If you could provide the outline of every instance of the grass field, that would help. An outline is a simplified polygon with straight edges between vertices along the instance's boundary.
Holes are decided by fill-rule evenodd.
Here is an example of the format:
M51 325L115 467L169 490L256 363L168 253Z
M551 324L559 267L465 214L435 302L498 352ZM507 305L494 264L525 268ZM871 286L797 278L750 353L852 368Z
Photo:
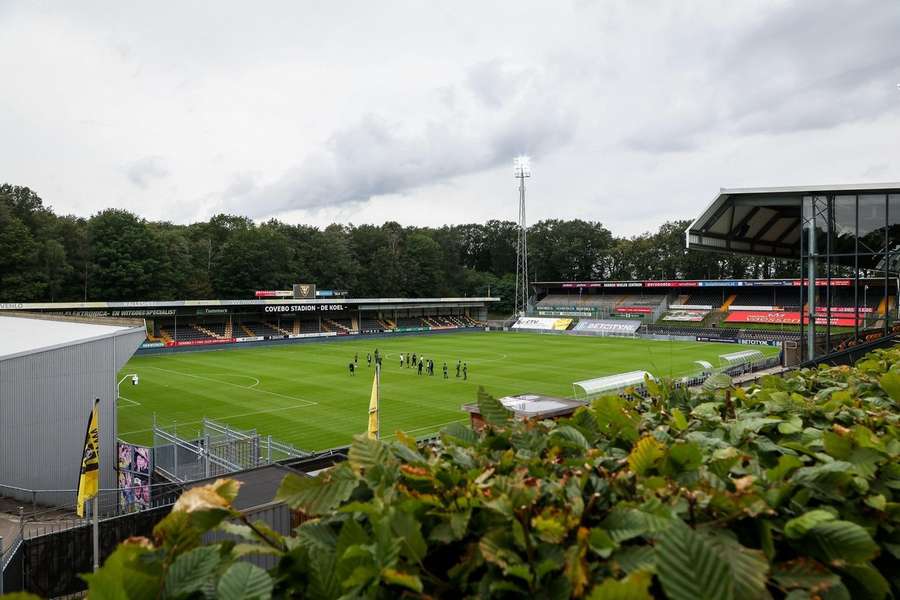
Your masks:
M497 396L528 392L570 397L573 381L644 368L657 376L682 376L697 371L693 361L703 359L718 364L718 355L739 350L736 345L613 338L484 332L372 339L346 339L330 342L138 356L127 363L121 374L138 373L140 385L122 384L118 413L119 437L134 443L150 444L153 413L166 427L176 421L179 433L187 435L197 431L203 416L243 429L256 428L258 432L311 451L348 444L352 435L364 431L374 369L366 368L366 353L378 348L384 357L382 376L382 436L389 436L399 429L417 437L434 432L450 422L468 420L460 405L474 400L478 386ZM418 376L414 368L399 367L399 353L415 352L435 361L435 376ZM454 377L457 358L469 364L469 381ZM347 366L357 352L360 368L352 378ZM445 360L450 368L450 380L443 380L441 366ZM759 346L761 352L776 354L775 347Z

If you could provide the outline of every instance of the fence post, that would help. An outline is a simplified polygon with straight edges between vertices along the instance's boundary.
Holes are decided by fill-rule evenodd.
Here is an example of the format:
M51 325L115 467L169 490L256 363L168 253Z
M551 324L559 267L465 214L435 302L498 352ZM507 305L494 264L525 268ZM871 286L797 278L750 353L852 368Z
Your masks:
M271 459L272 443L272 437L270 433L268 436L267 442L268 440L267 447L267 464L271 464L272 463Z
M5 570L3 562L4 553L3 538L4 537L0 536L0 595L4 595L4 576Z

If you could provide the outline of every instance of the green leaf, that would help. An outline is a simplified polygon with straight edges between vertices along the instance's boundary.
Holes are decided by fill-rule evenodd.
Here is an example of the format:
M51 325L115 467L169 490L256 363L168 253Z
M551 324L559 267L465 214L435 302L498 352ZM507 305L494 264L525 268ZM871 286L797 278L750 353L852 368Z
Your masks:
M617 547L615 542L604 529L598 527L591 529L588 541L590 549L602 558L608 558Z
M639 475L643 475L656 465L657 461L663 458L665 453L662 445L654 438L650 436L646 436L640 439L631 452L628 457L628 464L632 471Z
M311 597L322 598L336 598L340 595L341 583L337 576L337 570L335 567L336 559L334 552L319 551L309 553L310 588L309 589Z
M718 373L707 378L702 385L702 388L707 391L713 391L732 387L732 378L726 374L722 373Z
M769 562L762 551L746 548L725 532L721 531L710 537L713 545L730 568L734 581L734 600L756 600L769 597L766 587L769 575Z
M404 587L420 594L424 588L418 575L402 572L392 568L384 568L381 573L382 579L389 584Z
M696 470L702 463L703 456L700 447L696 444L692 442L678 442L668 447L668 462L673 472L677 473Z
M671 424L676 430L681 431L685 430L690 426L685 416L682 411L678 408L674 408L671 412L672 415Z
M878 552L878 547L864 528L850 521L828 521L817 525L810 530L806 537L814 546L816 556L828 562L839 561L844 561L848 563L863 563L875 557Z
M816 589L825 590L840 583L840 578L823 565L810 558L802 558L774 565L772 574L772 578L782 587L786 589Z
M354 435L348 454L348 459L347 461L357 474L363 473L367 473L383 465L389 456L389 449L384 443L377 439L370 438L365 434Z
M893 371L889 371L879 378L879 386L888 394L890 398L896 402L900 402L900 373Z
M459 422L454 422L441 429L441 434L443 438L450 438L460 444L467 446L474 446L478 441L478 434L469 427Z
M574 427L567 425L563 425L556 428L550 432L551 440L569 447L573 447L583 450L589 449L590 445L582 433Z
M305 547L311 552L325 551L330 552L334 552L337 542L337 537L331 527L327 524L320 521L309 521L300 525L295 531L295 538L298 544Z
M324 514L334 509L342 502L348 499L359 482L346 462L333 467L313 478L290 474L285 477L280 486L276 495L276 500L284 502L292 508L301 510L311 515L317 515Z
M664 590L671 600L730 600L734 598L735 581L728 564L708 539L698 534L685 525L672 525L662 535L656 551L657 573Z
M844 575L843 579L845 584L849 589L852 598L864 600L882 600L890 595L890 584L880 572L871 565L848 565L840 570Z
M815 509L788 521L785 525L784 530L785 535L789 538L798 539L806 535L812 528L821 523L836 520L837 517L831 512L823 509Z
M271 596L273 585L271 577L262 569L247 562L240 561L235 563L228 568L222 576L216 589L219 600L242 600L246 599L255 600L259 599L268 600Z
M598 585L594 587L588 596L588 600L652 600L649 590L652 577L650 573L645 571L638 571L621 580L617 580L609 578L605 579Z
M512 412L505 408L500 401L490 395L480 386L478 390L477 399L477 404L482 418L489 424L497 426L502 426L508 424L512 416Z
M81 576L88 584L89 596L103 600L126 598L133 600L153 600L158 596L162 575L161 563L147 560L154 552L142 546L125 543L120 545L106 560L101 569L94 573L86 574ZM4 600L16 595L3 596Z
M425 558L428 549L427 544L421 532L421 523L411 514L407 512L397 511L392 515L391 522L392 532L401 539L402 551L404 555L414 562L420 562Z
M222 560L219 547L214 545L196 548L178 556L173 562L166 573L164 581L165 594L170 597L184 596L199 591L211 582L213 574L219 566Z

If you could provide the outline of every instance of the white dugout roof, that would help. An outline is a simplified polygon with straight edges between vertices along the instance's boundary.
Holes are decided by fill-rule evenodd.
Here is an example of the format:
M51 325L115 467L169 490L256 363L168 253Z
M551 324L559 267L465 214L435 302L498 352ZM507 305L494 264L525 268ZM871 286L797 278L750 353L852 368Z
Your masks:
M576 390L580 388L584 394L589 396L607 392L617 391L632 386L643 385L646 376L655 379L649 372L640 370L608 376L575 382L574 381L573 386Z
M721 362L730 365L746 363L764 358L762 353L757 350L748 350L725 354L719 356Z

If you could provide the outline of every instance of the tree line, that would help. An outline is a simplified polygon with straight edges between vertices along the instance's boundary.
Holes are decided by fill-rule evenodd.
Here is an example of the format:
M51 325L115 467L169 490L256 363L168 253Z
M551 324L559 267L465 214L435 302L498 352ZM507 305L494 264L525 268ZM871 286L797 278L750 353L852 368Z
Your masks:
M499 311L510 310L515 281L517 224L494 219L484 223L422 227L403 226L395 222L373 225L332 224L324 228L288 224L275 219L258 224L244 216L219 214L206 221L184 225L148 220L122 209L105 209L88 218L55 214L32 189L3 183L0 187L0 302L159 300L163 299L250 298L257 289L288 289L293 282L313 282L321 289L347 290L353 297L414 297L495 295L504 299ZM785 277L797 275L796 262L689 251L685 247L685 233L690 220L664 222L657 231L630 237L618 237L597 221L548 219L533 224L528 228L529 264L532 281Z

